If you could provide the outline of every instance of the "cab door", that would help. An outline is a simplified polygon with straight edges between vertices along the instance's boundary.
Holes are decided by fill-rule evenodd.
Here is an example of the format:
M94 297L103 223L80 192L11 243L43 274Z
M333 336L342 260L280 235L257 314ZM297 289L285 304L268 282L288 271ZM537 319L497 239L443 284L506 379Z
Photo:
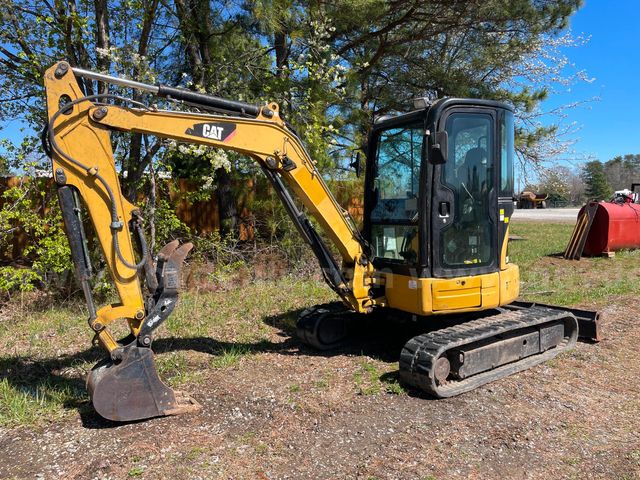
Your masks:
M497 109L483 107L455 107L443 112L437 124L438 131L447 131L447 157L445 163L434 166L433 181L433 199L431 209L432 245L432 270L434 278L453 279L453 284L449 281L434 280L433 290L434 310L437 310L438 291L444 297L456 291L460 292L460 302L456 304L458 309L482 306L481 279L467 279L461 283L456 280L461 277L470 277L499 271L497 231L498 220L497 169L496 163L498 142L496 131Z

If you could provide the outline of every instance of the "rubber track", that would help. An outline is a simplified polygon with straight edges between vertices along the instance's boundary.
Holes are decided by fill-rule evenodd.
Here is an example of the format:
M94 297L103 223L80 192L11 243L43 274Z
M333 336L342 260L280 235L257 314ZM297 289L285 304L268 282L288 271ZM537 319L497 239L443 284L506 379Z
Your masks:
M353 312L346 309L342 302L330 302L306 309L299 315L296 326L296 334L299 340L306 345L318 350L329 350L342 346L347 337L348 332L344 330L344 337L333 342L329 343L325 342L322 335L322 328L331 328L331 324L327 326L327 317L338 317L353 315ZM323 326L323 319L325 322Z
M543 307L535 306L525 310L509 311L417 336L407 342L402 350L399 362L401 380L438 398L451 397L471 390L485 384L529 368L550 359L575 346L578 332L578 324L576 318L570 313ZM557 346L548 350L470 377L463 380L451 380L441 385L436 384L434 372L435 361L445 352L451 349L516 330L537 326L562 319L572 326L568 336Z

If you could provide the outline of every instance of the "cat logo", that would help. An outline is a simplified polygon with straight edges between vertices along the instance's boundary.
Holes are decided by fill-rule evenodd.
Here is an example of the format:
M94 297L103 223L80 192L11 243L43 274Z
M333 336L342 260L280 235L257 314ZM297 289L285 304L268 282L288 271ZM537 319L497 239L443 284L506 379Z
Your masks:
M236 131L236 125L231 123L198 123L187 129L185 133L189 135L201 137L223 142L227 141L235 135Z
M217 140L222 140L222 133L225 128L211 124L204 124L202 130L203 136Z

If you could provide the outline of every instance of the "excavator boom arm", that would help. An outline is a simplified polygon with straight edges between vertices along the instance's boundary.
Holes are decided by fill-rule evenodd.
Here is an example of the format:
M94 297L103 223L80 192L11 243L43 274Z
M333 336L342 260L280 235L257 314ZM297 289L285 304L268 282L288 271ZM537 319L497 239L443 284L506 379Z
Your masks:
M312 214L337 248L344 262L350 263L363 255L362 245L344 210L338 204L298 138L275 118L270 120L262 118L253 119L215 115L199 114L170 111L146 111L115 106L92 108L90 114L92 121L111 129L138 132L177 140L181 142L199 144L237 151L254 159L263 167L278 175Z

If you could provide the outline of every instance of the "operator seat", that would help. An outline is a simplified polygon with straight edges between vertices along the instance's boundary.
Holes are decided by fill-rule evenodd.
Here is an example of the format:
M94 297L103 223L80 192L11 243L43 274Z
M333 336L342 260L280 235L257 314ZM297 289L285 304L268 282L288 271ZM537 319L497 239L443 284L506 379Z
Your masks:
M464 161L458 170L458 179L470 192L479 193L486 187L486 182L487 168L486 164L488 159L486 150L481 147L475 147L467 151Z

